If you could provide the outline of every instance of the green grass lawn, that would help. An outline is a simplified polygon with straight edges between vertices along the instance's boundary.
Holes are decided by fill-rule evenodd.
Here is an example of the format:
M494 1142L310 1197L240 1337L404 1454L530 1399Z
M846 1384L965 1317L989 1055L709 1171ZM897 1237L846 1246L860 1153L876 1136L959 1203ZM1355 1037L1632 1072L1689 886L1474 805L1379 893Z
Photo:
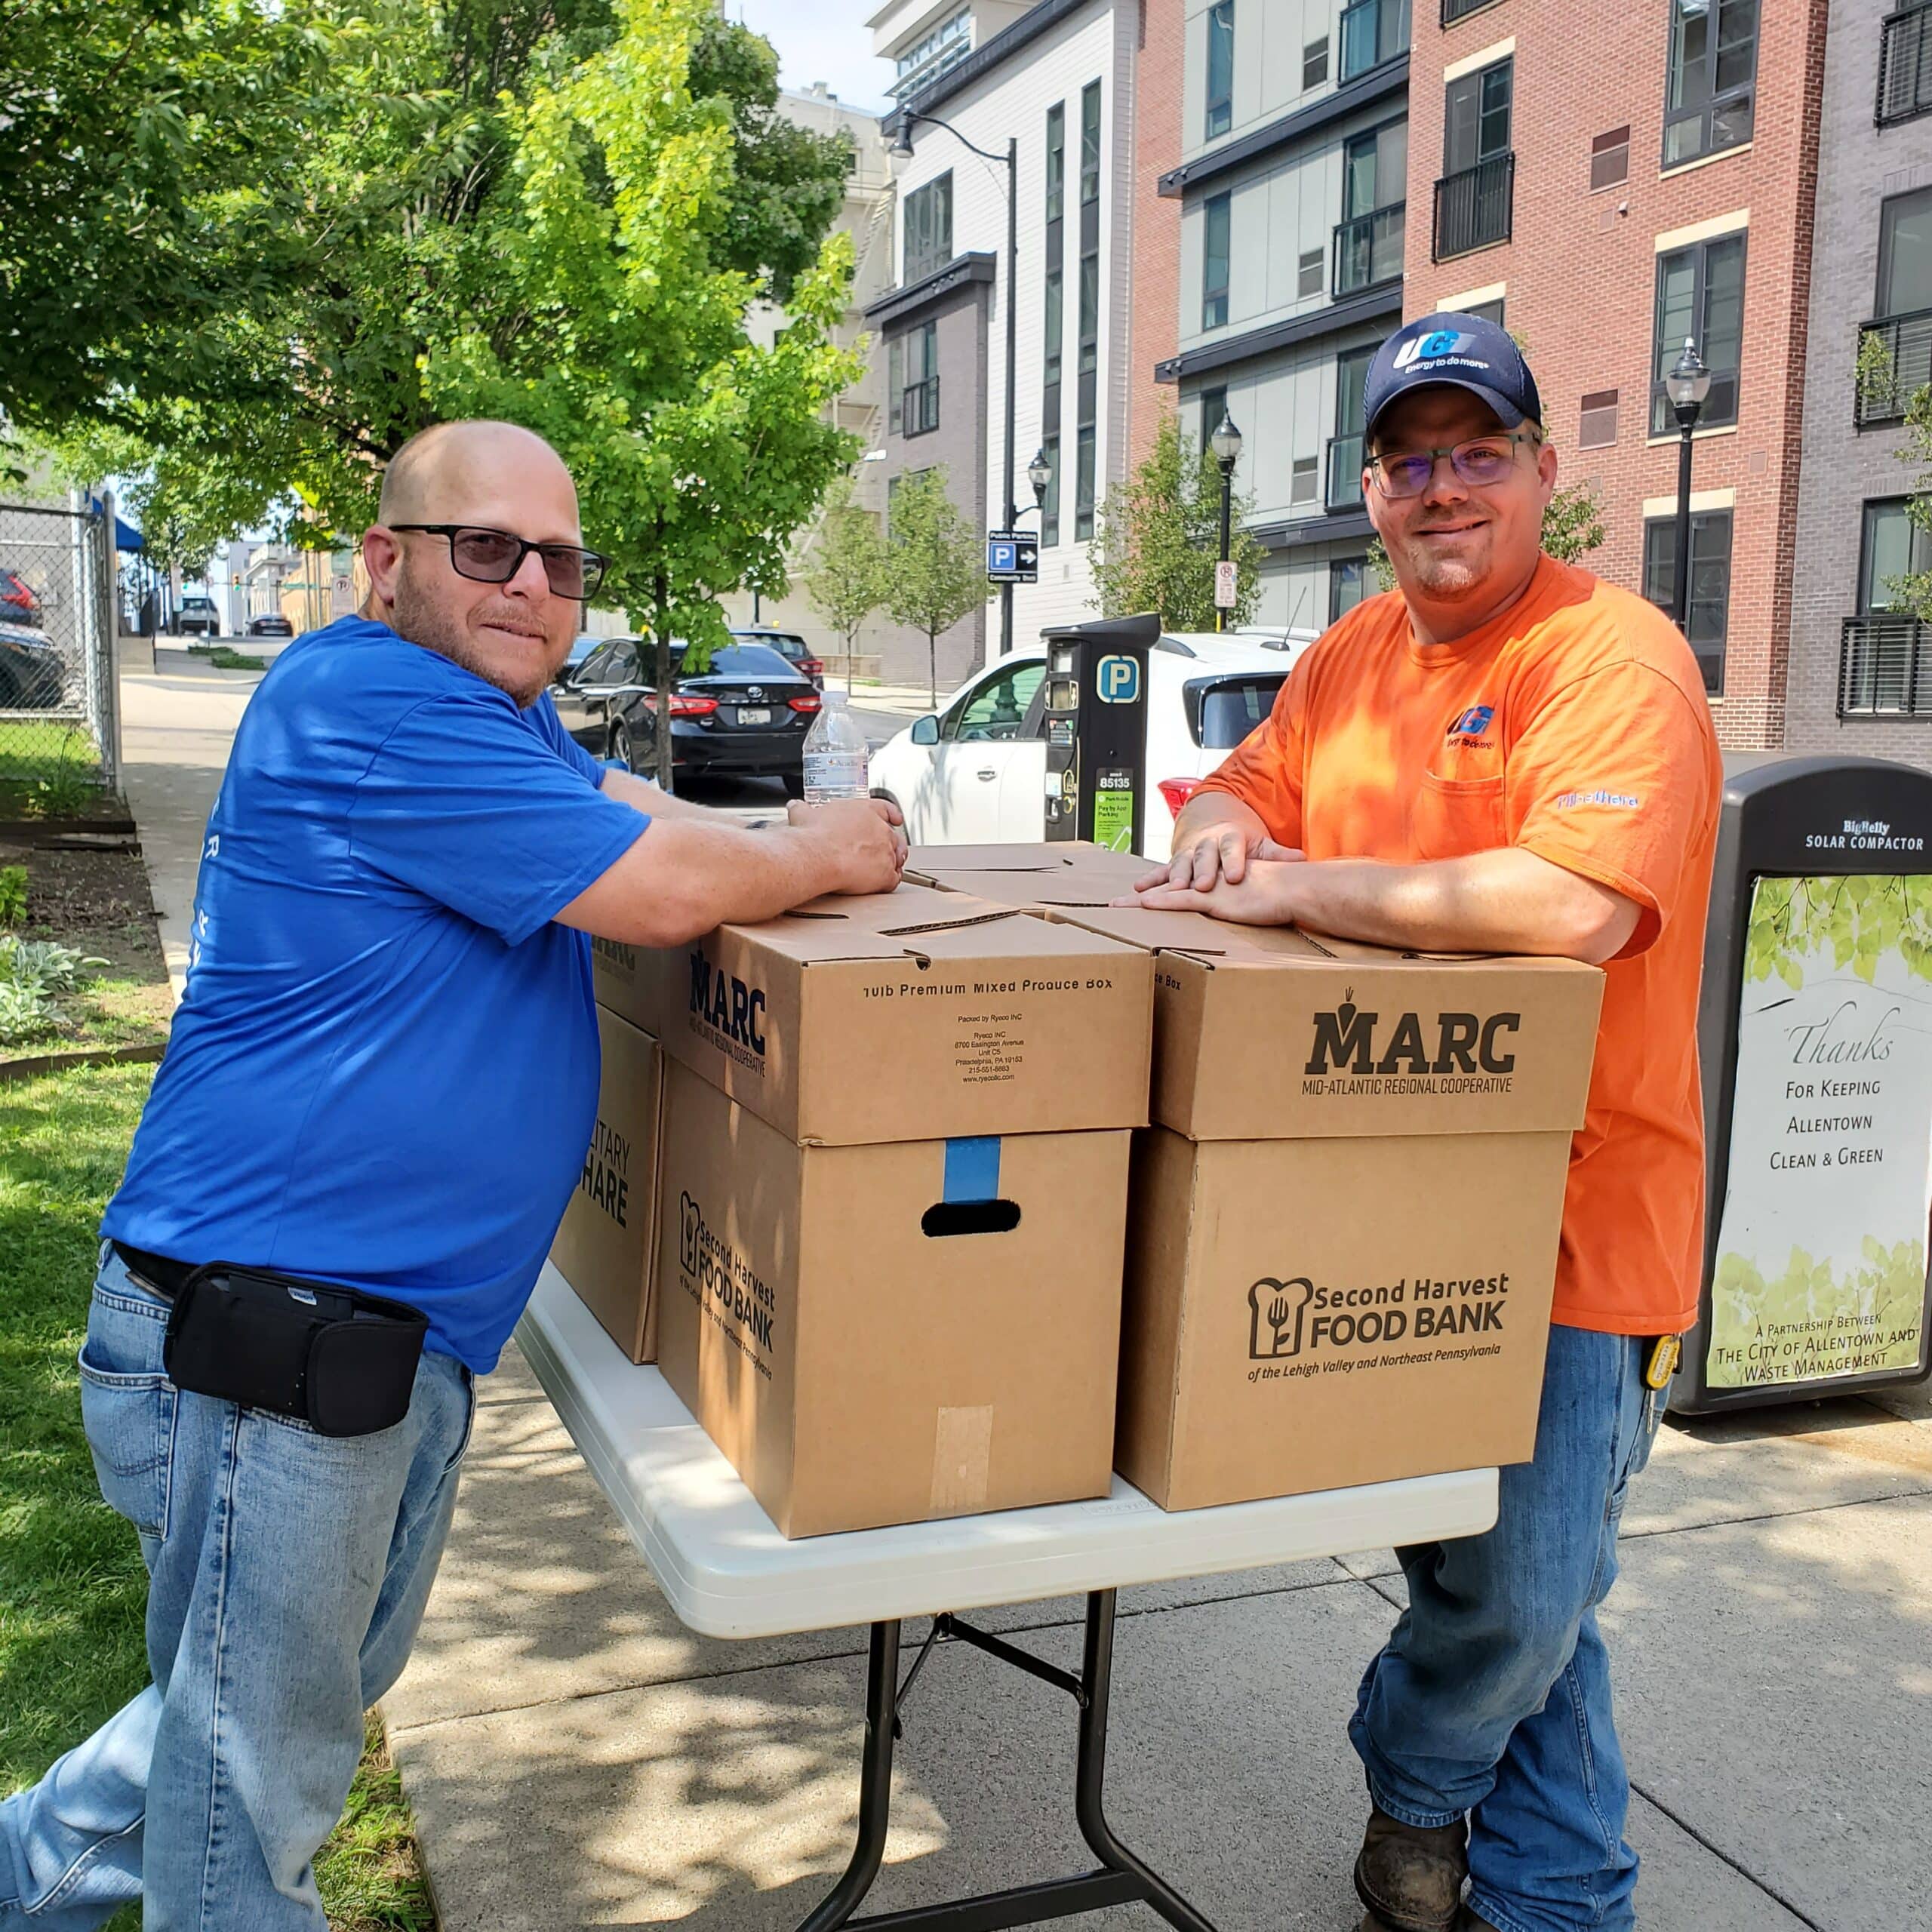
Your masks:
M79 726L14 720L0 723L0 817L63 817L84 812L100 795L101 773L98 750L90 733Z
M153 1069L140 1066L82 1069L0 1087L0 1793L27 1784L137 1690L146 1677L142 1632L146 1580L134 1530L100 1502L81 1425L75 1357L85 1331L101 1212L118 1181ZM318 1878L337 1932L428 1932L434 1921L400 1787L372 1719L369 1743L344 1820L318 1861ZM136 1932L133 1908L114 1920L110 1932Z

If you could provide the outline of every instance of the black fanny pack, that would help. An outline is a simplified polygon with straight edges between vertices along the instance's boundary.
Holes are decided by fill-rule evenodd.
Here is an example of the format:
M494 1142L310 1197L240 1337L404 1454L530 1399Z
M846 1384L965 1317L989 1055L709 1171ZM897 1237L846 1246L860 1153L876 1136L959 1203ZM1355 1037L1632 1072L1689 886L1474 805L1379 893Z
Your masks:
M426 1317L405 1304L332 1284L220 1262L188 1270L123 1251L131 1266L173 1300L163 1349L165 1371L178 1388L304 1421L325 1437L353 1437L392 1426L407 1414L427 1327Z

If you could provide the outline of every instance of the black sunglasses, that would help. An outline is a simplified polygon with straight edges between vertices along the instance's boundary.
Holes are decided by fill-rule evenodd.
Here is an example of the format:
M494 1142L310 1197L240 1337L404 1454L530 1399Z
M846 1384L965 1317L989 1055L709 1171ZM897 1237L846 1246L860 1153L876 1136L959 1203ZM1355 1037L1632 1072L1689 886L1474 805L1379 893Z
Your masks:
M540 557L551 592L559 596L583 601L595 595L611 560L601 554L574 546L528 542L515 534L485 527L409 523L390 525L392 530L440 535L448 540L452 567L468 580L491 583L507 583L518 574L526 556L534 552Z

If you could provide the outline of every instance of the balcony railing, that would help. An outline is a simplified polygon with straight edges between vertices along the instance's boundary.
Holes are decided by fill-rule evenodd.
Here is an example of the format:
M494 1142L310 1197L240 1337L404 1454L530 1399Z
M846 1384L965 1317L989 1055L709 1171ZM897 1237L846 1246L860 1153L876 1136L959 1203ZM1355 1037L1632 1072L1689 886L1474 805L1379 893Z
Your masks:
M907 385L902 392L901 435L908 438L936 430L939 424L940 377L936 374L917 383Z
M1932 0L1906 8L1884 20L1881 29L1875 121L1882 128L1932 110Z
M1868 322L1860 328L1854 391L1855 424L1860 428L1901 422L1915 393L1932 380L1932 309Z
M1340 50L1338 80L1343 85L1407 51L1411 44L1411 0L1356 0L1342 13L1340 32Z
M1493 0L1441 0L1441 23L1445 29L1469 15L1491 4Z
M1896 613L1875 613L1849 617L1844 620L1838 706L1838 717L1932 718L1932 626L1914 617Z
M1402 275L1405 228L1405 202L1397 202L1337 224L1334 232L1331 292L1337 299L1401 279Z
M1364 437L1359 432L1334 436L1328 441L1326 507L1331 511L1361 507L1364 501L1361 477L1364 460Z
M1438 262L1510 238L1512 232L1514 154L1509 152L1479 162L1475 166L1438 180L1435 183L1432 258Z

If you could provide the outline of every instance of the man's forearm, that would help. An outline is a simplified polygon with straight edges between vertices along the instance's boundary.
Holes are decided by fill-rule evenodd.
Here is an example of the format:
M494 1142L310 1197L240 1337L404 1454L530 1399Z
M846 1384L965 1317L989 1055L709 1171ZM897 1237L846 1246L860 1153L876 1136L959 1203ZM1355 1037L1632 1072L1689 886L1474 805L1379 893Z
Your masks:
M1406 865L1351 860L1305 862L1277 869L1293 923L1340 937L1432 951L1556 955L1601 962L1619 951L1635 927L1638 909L1616 893L1529 852L1505 848L1448 860Z
M737 824L741 823L729 814L667 792L633 774L607 767L601 788L605 793L657 819L681 819L715 824ZM777 816L783 817L783 807L775 808Z

